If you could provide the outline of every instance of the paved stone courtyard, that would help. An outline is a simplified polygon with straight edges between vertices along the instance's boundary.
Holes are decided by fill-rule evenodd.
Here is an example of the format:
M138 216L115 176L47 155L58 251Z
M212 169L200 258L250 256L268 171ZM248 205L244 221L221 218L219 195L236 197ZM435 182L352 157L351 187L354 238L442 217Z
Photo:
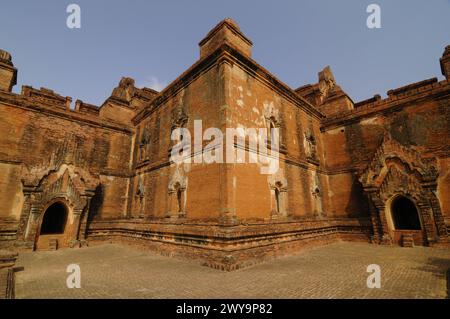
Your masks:
M50 252L21 253L16 266L24 268L16 274L16 298L445 298L447 294L447 284L446 273L450 266L450 249L417 247L413 248L389 247L358 243L336 243L331 245L301 252L294 256L284 257L251 267L232 272L223 272L202 266L195 262L160 256L148 251L138 250L129 246L107 245L78 249L68 249ZM73 263L81 266L81 289L67 289L66 284L66 266ZM366 270L369 264L378 264L381 268L381 289L369 289L366 285L368 274Z

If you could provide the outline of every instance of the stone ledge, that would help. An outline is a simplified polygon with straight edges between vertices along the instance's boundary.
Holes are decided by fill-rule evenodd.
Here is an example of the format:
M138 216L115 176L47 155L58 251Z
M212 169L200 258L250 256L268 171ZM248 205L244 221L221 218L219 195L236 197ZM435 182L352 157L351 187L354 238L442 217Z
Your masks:
M0 269L5 268L9 268L13 267L15 263L18 256L18 253L5 250L0 250Z
M250 233L244 234L238 231L229 231L227 237L222 237L205 233L204 236L195 235L187 233L183 226L179 226L176 233L168 231L164 232L153 232L149 229L143 230L116 228L90 230L88 236L90 246L96 245L107 242L109 243L128 244L139 248L151 250L166 256L185 258L200 260L202 265L226 271L232 271L266 261L270 259L295 253L307 247L326 244L342 240L370 242L370 226L358 225L329 225L325 227L319 227L305 228L305 226L298 228L287 223L278 225L277 229L271 228L272 233L268 234L267 225L259 225L259 232L255 229ZM302 223L293 223L298 227Z
M4 250L0 250L0 299L14 299L15 275L13 267L15 264L18 254L15 252Z

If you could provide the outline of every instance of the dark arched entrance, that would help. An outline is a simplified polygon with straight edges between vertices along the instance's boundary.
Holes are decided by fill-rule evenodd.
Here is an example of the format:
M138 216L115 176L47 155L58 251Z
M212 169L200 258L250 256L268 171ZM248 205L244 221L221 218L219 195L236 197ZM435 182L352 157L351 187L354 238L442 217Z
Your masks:
M65 205L60 202L56 202L49 206L45 212L42 223L41 228L40 235L54 234L63 234L65 228L67 217L67 209Z
M392 201L391 208L392 216L394 224L396 230L420 230L421 226L418 212L416 207L412 201L406 197L402 196L398 196Z

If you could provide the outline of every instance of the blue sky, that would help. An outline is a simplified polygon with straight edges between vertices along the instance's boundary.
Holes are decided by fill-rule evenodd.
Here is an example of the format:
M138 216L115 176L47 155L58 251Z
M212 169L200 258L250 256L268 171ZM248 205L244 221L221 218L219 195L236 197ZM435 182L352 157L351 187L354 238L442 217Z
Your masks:
M19 92L21 85L50 88L63 95L99 105L107 98L122 76L134 77L137 85L161 87L169 83L197 60L199 56L198 42L223 18L231 17L239 24L241 29L254 43L253 58L281 80L293 88L317 81L317 72L329 64L338 83L356 101L378 94L385 96L387 90L435 76L442 80L439 61L445 46L450 44L450 0L415 1L410 0L380 1L349 0L337 1L330 0L300 1L231 0L149 1L53 0L29 1L15 0L2 3L0 14L0 47L13 54L13 62L19 70L18 84L13 91ZM66 8L71 2L81 6L81 29L69 29L66 25ZM371 2L381 6L381 29L368 29L366 8Z

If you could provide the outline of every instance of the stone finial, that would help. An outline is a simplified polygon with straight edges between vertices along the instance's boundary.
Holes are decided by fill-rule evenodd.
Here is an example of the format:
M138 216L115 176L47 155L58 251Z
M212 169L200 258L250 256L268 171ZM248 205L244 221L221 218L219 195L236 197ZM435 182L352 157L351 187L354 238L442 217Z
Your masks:
M130 102L136 90L135 87L135 83L134 79L126 77L122 77L122 78L119 83L119 86L114 89L111 96L112 97L125 102Z
M447 45L445 49L441 59L440 60L441 69L442 73L446 78L448 80L450 80L450 45Z
M331 70L330 66L326 66L322 71L320 71L318 75L319 79L319 83L321 82L325 84L330 87L332 87L335 85L335 81L334 76Z
M236 29L240 31L240 29L238 25L233 19L229 18L226 18L222 21L225 22L231 25Z
M251 56L252 43L241 31L237 23L233 20L229 18L226 18L216 25L199 44L200 48L200 57L202 58L212 53L222 45L226 44L238 50L247 57Z
M321 95L324 99L328 94L336 85L335 79L330 67L331 66L326 66L323 70L318 73L319 81L319 90L321 94Z
M12 65L12 58L10 53L6 51L0 49L0 62Z
M12 59L11 54L6 51L0 49L0 91L4 91L11 92L12 88L17 82L17 70L12 63Z

